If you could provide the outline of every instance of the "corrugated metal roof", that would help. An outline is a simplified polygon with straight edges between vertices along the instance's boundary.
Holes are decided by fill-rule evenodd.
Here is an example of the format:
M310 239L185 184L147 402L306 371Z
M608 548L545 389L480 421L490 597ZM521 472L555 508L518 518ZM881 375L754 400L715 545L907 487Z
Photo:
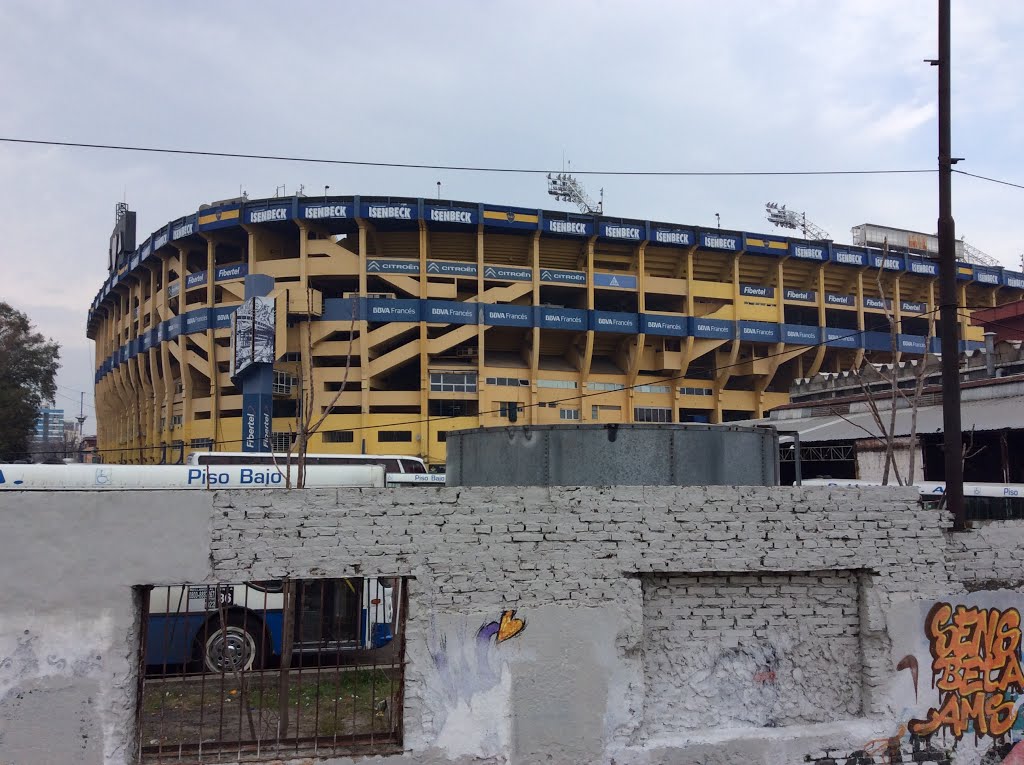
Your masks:
M797 430L803 443L855 440L873 437L881 437L882 433L869 411L840 416L831 415L777 420L766 419L746 422L734 422L729 424L736 425L767 424L783 430ZM1024 396L962 402L961 413L962 429L982 431L1005 429L1024 429ZM943 428L942 408L939 404L918 408L917 435L941 433ZM897 409L894 432L895 436L908 436L911 431L912 409ZM886 408L880 412L884 425L888 428L890 412Z

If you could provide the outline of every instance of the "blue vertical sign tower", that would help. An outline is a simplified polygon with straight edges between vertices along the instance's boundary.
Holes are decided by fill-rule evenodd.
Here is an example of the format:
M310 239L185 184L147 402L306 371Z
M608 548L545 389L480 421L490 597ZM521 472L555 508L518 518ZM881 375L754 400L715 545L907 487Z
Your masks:
M275 301L267 296L274 288L274 278L260 274L251 274L245 277L245 301L232 316L232 379L242 390L242 452L271 452L271 441L273 410L272 386L275 355Z

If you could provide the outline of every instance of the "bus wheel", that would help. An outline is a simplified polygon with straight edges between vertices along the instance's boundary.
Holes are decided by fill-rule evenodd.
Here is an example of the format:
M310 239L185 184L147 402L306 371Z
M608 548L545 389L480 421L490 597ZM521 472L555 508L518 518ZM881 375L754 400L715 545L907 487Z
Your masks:
M261 621L256 616L233 613L228 615L226 624L217 616L209 622L197 638L197 651L203 667L205 671L216 673L231 673L263 668L264 662L264 629Z

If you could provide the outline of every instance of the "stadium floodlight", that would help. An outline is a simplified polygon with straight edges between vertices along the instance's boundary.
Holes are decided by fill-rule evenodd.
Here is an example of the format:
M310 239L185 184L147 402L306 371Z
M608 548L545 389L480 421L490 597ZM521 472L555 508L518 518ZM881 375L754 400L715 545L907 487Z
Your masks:
M824 240L831 240L829 233L806 219L806 213L787 209L786 205L781 205L769 201L765 206L767 220L778 227L801 231L805 239Z
M600 191L600 200L596 203L591 199L577 179L569 173L560 173L553 175L549 173L547 177L548 185L548 193L558 201L575 204L583 213L594 214L603 214L603 187Z

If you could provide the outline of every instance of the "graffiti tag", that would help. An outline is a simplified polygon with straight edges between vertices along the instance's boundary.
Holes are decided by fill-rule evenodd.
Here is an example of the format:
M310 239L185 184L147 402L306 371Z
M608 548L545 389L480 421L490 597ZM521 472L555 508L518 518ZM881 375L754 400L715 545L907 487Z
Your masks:
M1017 715L1015 696L1024 693L1024 671L1021 666L1021 617L1017 609L977 608L940 602L934 605L926 618L925 629L932 658L933 685L939 693L939 705L929 709L924 719L911 719L908 730L915 735L925 737L943 729L959 740L972 726L976 736L1002 736L1012 728Z

